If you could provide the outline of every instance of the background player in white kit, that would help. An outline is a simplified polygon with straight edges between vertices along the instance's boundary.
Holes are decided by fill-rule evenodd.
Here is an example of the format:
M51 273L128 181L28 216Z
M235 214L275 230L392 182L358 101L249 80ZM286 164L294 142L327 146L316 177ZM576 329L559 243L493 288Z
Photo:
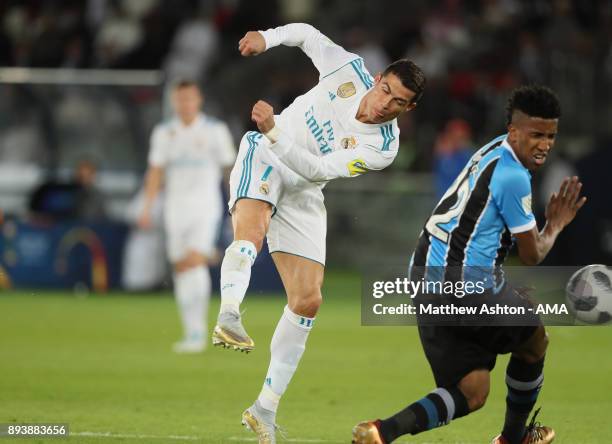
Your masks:
M145 187L145 202L139 225L144 228L151 227L151 206L165 179L164 219L167 243L167 253L174 269L175 294L184 332L184 339L174 345L174 350L180 353L199 352L205 349L207 333L206 322L211 286L208 264L217 255L215 245L222 218L223 206L220 186L225 168L232 167L236 156L234 144L226 124L200 112L204 97L196 83L189 81L181 81L172 90L172 104L177 117L168 122L157 125L152 133Z
M243 424L258 434L260 443L275 443L275 417L278 403L297 367L305 348L307 338L322 300L321 287L323 280L325 257L326 216L322 190L327 181L341 177L353 177L371 170L381 170L390 164L396 156L399 143L398 115L414 108L424 89L425 79L421 70L409 60L398 60L373 79L365 69L362 59L335 44L309 24L291 24L261 32L248 32L238 45L242 56L257 55L277 45L298 46L310 57L320 74L319 84L297 99L278 116L274 116L272 107L261 100L253 107L252 116L260 131L247 133L242 139L238 157L230 179L230 201L235 241L227 248L221 270L221 287L222 305L213 336L214 344L247 351L253 349L254 343L241 324L239 308L249 284L251 268L265 236L289 300L271 341L271 360L262 390L256 402L242 414Z

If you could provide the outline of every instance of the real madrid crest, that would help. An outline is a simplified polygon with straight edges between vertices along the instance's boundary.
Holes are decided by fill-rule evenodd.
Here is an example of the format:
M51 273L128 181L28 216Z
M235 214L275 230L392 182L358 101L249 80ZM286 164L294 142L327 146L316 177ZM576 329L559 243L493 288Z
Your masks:
M352 96L356 93L356 89L354 84L352 83L354 82L347 82L340 85L337 90L337 96L341 97L342 98L347 98Z
M352 149L356 146L357 142L354 136L351 136L341 139L341 145L343 149Z
M269 194L269 187L268 183L264 182L262 182L259 188L259 190L262 194L267 195Z

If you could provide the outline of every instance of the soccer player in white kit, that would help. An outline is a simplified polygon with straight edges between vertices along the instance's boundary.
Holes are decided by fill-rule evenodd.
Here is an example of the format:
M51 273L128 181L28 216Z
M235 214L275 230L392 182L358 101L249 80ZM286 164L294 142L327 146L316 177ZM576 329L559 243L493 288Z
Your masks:
M230 177L230 202L235 240L226 250L221 269L221 309L213 335L213 344L250 352L255 345L241 324L239 308L248 287L252 265L265 237L286 290L288 301L271 341L271 361L261 392L256 402L243 413L242 422L258 435L260 443L275 443L275 416L279 401L296 369L304 351L307 338L322 300L321 290L325 260L326 212L321 190L329 180L360 175L372 170L381 170L389 165L397 154L400 134L395 117L414 108L424 89L425 79L421 70L409 60L396 61L373 79L366 70L362 59L338 46L309 24L291 24L266 31L250 31L238 42L242 56L257 55L277 45L299 46L310 58L320 73L319 83L275 117L270 104L260 101L252 109L252 118L261 132L249 132L242 139L237 160Z
M138 223L143 229L151 226L151 208L164 179L165 183L164 206L164 220L168 257L174 268L174 289L185 337L174 345L174 350L179 353L196 353L204 350L207 343L207 331L206 322L211 286L208 264L217 255L215 245L223 215L223 204L220 186L225 168L229 170L236 158L235 146L226 124L201 112L203 100L202 93L195 82L183 81L176 84L172 92L172 103L176 117L168 122L157 125L152 133L145 187L145 204Z

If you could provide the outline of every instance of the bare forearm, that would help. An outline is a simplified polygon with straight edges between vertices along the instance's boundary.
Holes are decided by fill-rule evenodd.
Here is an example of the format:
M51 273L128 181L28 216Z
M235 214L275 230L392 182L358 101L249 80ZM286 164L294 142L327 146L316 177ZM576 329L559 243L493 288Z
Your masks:
M519 254L522 261L527 265L536 265L542 262L546 257L552 248L561 230L553 227L550 223L547 222L543 229L538 234L535 244L535 250L527 254Z
M580 190L582 186L577 177L570 178L568 177L563 182L560 188L559 192L553 193L546 209L546 225L539 233L536 226L527 231L520 232L515 234L519 252L519 256L522 262L527 265L536 265L541 262L545 258L552 248L558 236L561 232L575 217L578 210L583 206L586 201L586 197L580 197Z
M145 193L144 208L144 212L148 213L150 212L154 202L159 193L161 186L161 181L162 175L161 168L153 167L148 170L145 181Z

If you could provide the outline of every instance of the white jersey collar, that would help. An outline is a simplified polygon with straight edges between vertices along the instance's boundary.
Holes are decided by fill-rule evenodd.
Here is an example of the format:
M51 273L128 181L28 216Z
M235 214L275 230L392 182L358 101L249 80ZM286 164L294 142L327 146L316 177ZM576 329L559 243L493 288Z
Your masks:
M173 124L175 128L179 130L189 130L197 128L204 124L206 118L203 113L199 113L191 124L185 125L177 116L173 120Z

